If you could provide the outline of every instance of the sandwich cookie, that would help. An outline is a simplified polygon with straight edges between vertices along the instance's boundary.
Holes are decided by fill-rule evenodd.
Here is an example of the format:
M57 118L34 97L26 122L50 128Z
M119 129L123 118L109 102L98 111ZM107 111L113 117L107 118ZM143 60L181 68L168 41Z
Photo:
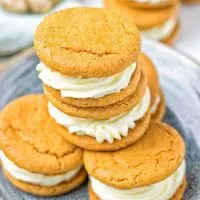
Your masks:
M161 200L178 199L182 198L186 185L186 180L185 176L186 170L186 163L184 158L185 154L185 147L184 142L176 130L169 126L160 122L154 122L151 123L145 135L135 144L121 150L113 152L100 152L84 151L84 164L90 177L89 192L89 196L91 200L98 199L110 200L137 199L145 200L149 199L156 200Z
M142 137L149 125L150 119L150 105L151 101L150 96L150 90L146 86L145 92L139 103L126 112L121 112L116 116L106 119L83 118L73 117L63 112L54 106L50 101L48 107L50 116L59 124L66 128L66 132L61 133L62 135L67 141L85 149L96 151L111 151L120 149L125 147L133 143ZM114 104L114 106L117 110L120 104ZM105 115L106 113L106 107L105 109ZM137 98L137 95L134 97Z
M65 141L61 136L60 132L66 131L61 126L57 125L53 119L49 116L47 108L47 99L42 95L30 95L28 96L22 97L8 104L1 113L0 120L0 158L3 172L9 181L18 188L26 192L41 196L53 196L62 194L70 191L83 183L87 176L83 166L83 150Z
M129 6L133 8L140 9L158 9L167 8L175 5L180 2L178 1L180 0L121 0L121 1L126 3Z
M105 4L106 7L114 11L121 13L133 21L139 29L142 35L146 36L151 38L168 44L172 43L178 33L180 28L180 24L178 19L179 9L180 5L178 3L175 5L168 8L162 9L134 9L127 5L128 4L119 0L104 0Z
M66 104L61 103L55 99L51 98L50 94L46 90L45 92L47 96L50 101L48 107L50 116L59 124L65 127L66 131L62 135L67 141L85 149L96 151L111 151L120 149L125 147L133 143L142 137L148 127L150 120L150 109L151 97L149 88L147 87L144 75L142 73L142 76L135 93L126 99L109 106L101 107L89 107L85 108L77 107L74 109L79 115L84 113L83 117L79 117L69 114L67 114L65 108L66 108ZM69 112L68 108L67 112Z
M157 71L154 65L150 59L150 58L145 55L146 54L141 53L139 57L139 65L147 78L148 84L148 86L151 92L151 108L152 120L157 120L161 121L162 120L164 116L166 111L166 107L165 98L163 93L160 88L159 83L159 79Z
M150 92L147 86L146 79L144 75L137 64L138 58L140 51L140 38L139 33L135 25L125 17L115 13L110 12L106 9L76 8L58 12L47 17L39 26L36 32L34 45L37 53L41 59L41 63L36 67L40 78L44 84L44 90L49 102L48 108L51 116L57 123L65 127L66 131L63 135L68 141L82 148L99 151L110 151L122 148L133 143L143 135L149 124L150 118ZM76 40L72 40L76 34Z

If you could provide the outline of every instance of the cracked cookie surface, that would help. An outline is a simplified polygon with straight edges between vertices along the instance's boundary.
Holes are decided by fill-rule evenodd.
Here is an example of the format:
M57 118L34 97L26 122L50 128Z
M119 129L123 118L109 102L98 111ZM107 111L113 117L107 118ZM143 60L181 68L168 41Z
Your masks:
M62 138L60 133L65 131L62 126L57 125L55 121L49 116L47 109L47 101L44 95L37 95L30 95L19 98L8 104L1 113L0 118L0 149L5 153L8 158L18 166L31 172L49 175L64 173L82 165L83 154L83 150L67 142Z
M137 61L138 54L140 51L140 38L139 33L135 25L130 21L124 17L116 13L113 13L101 8L72 8L57 12L46 17L40 24L35 33L34 46L37 53L42 62L52 69L66 75L74 77L90 78L97 77L107 77L120 72L132 64L132 63Z
M159 182L163 180L173 174L179 166L184 158L185 154L185 146L183 140L176 130L169 126L163 123L153 121L145 134L139 141L128 147L124 149L118 151L112 152L100 152L84 151L84 162L86 169L89 174L103 183L120 189L127 189L137 187L141 187Z

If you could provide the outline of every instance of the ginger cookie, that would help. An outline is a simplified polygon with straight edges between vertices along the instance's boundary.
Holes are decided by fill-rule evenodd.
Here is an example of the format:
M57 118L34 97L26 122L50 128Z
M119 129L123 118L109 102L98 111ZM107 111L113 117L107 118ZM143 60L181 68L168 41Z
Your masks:
M155 120L162 120L163 117L165 113L166 107L164 94L161 91L159 84L159 79L157 71L154 65L149 57L148 57L143 53L141 53L138 60L140 66L147 79L149 90L150 88L151 94L151 107L152 119Z
M145 75L141 74L141 77L136 89L133 93L124 99L113 104L107 106L95 107L87 107L73 106L73 105L62 102L58 99L51 93L50 94L49 90L45 90L45 93L49 101L57 108L62 112L69 115L73 117L83 118L98 119L100 120L107 119L114 117L123 113L127 112L138 104L139 104L141 100L145 93L147 87Z
M47 196L52 196L65 193L75 188L85 180L86 176L83 166L83 150L65 141L61 135L61 131L66 131L60 126L49 116L47 108L47 100L44 95L38 95L31 95L19 98L8 104L1 113L0 118L0 155L4 173L9 180L17 187L22 190L36 195Z
M179 1L179 0L120 0L125 3L129 6L133 8L140 9L162 9L170 7L175 5L180 2Z
M152 38L153 39L168 43L168 39L170 40L175 37L175 33L177 29L179 10L180 6L178 2L173 6L167 8L161 9L136 9L132 8L126 3L119 0L104 0L105 6L110 9L117 12L122 14L133 21L139 29L142 35L144 35Z
M93 192L101 199L130 199L139 196L142 200L147 194L151 195L152 199L169 199L173 197L184 182L186 169L185 154L185 145L183 140L177 131L173 128L163 123L153 121L145 134L138 142L121 150L113 152L100 152L84 151L84 163L86 170L90 176L90 181Z
M44 90L47 96L48 96L49 93L55 98L64 103L79 107L99 107L111 105L116 103L119 101L121 101L126 98L133 93L136 89L140 80L141 75L140 71L141 71L139 66L137 66L135 71L131 78L129 83L128 86L117 93L109 94L102 97L96 98L81 98L63 97L61 96L61 92L58 90L52 88L47 85L44 84Z
M71 77L86 78L93 78L108 77L123 71L134 62L137 62L137 58L140 51L140 36L138 30L131 20L127 20L125 17L102 8L72 8L70 9L62 10L45 17L36 30L34 40L34 46L37 54L43 63L51 69L60 73Z

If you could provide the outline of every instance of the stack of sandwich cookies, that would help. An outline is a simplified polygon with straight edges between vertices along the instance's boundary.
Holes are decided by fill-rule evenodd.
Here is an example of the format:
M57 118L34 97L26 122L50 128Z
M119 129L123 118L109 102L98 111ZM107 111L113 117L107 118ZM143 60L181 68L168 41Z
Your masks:
M165 43L170 44L174 41L179 32L180 26L179 19L179 8L180 6L178 1L174 2L168 6L167 5L163 8L156 9L152 8L152 6L145 8L147 9L132 6L136 3L144 6L149 5L144 1L134 1L112 0L104 0L105 4L106 7L120 13L122 13L133 21L139 29L142 35L146 36L151 38ZM154 5L156 6L156 5L160 3L160 1L156 1ZM147 0L147 2L151 3L151 0L149 1ZM164 2L169 2L167 1L161 1Z
M139 140L144 134L149 125L150 119L150 105L151 101L150 94L145 75L141 70L138 61L140 50L140 36L136 27L125 17L115 13L109 12L105 9L83 8L78 8L60 11L45 18L36 31L34 45L41 62L37 67L39 77L42 81L44 85L44 90L49 102L48 106L50 115L59 124L66 128L66 132L61 134L68 141L82 148L97 151L111 151L123 148Z
M139 65L147 78L148 82L148 86L150 90L151 94L151 119L161 121L163 118L165 114L166 108L166 104L164 95L159 85L159 79L158 74L154 65L150 59L145 54L141 53L138 61Z
M147 200L181 200L183 196L186 186L186 177L185 149L184 142L176 130L169 126L160 122L153 121L151 124L145 135L136 143L124 149L113 152L100 152L84 151L84 162L86 169L90 176L89 191L89 196L91 200L97 200L101 199L108 200L138 199Z
M66 130L57 124L55 122L48 114L47 105L47 101L44 95L31 95L29 96L22 97L7 105L1 113L0 120L0 158L4 174L10 182L18 188L26 192L41 196L53 196L62 194L68 192L82 184L86 178L87 175L83 167L83 150L67 142L60 136L60 133Z

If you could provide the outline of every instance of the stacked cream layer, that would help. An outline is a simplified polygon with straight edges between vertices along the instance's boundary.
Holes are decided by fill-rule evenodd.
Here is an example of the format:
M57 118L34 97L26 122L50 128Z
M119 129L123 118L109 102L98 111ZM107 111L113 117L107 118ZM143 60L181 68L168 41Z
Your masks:
M95 138L98 143L103 143L101 142L107 141L112 144L115 139L120 141L122 137L126 137L129 129L134 129L136 122L142 118L147 112L149 108L150 104L150 92L147 86L144 95L139 103L127 112L121 114L108 119L103 120L86 118L81 118L75 117L63 112L50 102L48 106L51 117L55 119L57 123L67 128L70 133L83 136L87 135ZM99 98L109 94L119 93L122 90L128 86L132 76L133 76L138 64L134 63L123 71L119 73L109 77L97 78L81 78L65 76L58 72L53 71L47 66L41 63L37 66L37 70L39 73L39 77L45 85L52 87L52 88L60 91L61 97L69 97L82 99L89 98Z

